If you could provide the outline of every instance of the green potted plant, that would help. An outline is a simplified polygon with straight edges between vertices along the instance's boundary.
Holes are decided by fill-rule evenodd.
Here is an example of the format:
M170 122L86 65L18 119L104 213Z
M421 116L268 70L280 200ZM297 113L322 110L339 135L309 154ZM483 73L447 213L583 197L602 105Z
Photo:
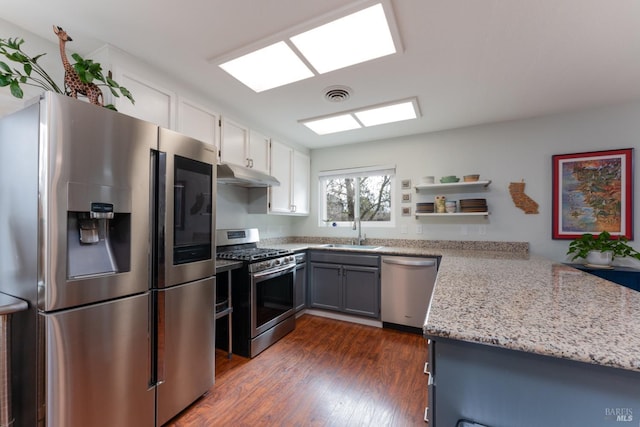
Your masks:
M582 258L586 260L588 264L601 266L604 265L610 265L613 260L617 257L632 257L640 260L640 253L630 246L626 237L620 236L613 239L609 232L603 231L597 236L589 233L585 233L571 242L566 255L574 255L570 260L575 260L578 258Z
M38 62L44 53L32 57L21 49L25 39L17 38L4 39L0 38L0 55L13 62L17 63L18 67L12 67L0 59L0 87L9 87L11 94L17 98L23 98L23 91L21 85L35 86L53 92L65 94L64 87L59 87L50 76ZM111 78L111 73L104 74L101 65L89 59L85 59L76 53L71 56L77 61L72 65L80 80L84 83L107 87L116 98L122 95L134 103L133 96L125 87L121 86ZM116 110L111 103L103 107Z

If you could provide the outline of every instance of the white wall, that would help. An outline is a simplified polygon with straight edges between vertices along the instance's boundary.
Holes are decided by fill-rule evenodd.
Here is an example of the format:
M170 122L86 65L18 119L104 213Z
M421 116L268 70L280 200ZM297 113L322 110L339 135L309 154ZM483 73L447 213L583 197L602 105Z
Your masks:
M489 219L471 218L424 218L399 216L400 202L396 210L396 226L392 228L371 228L362 230L370 237L421 239L520 241L530 242L531 252L564 261L568 241L551 239L551 199L552 155L577 152L636 147L640 138L640 102L628 104L579 112L480 126L374 142L315 150L311 152L312 214L293 229L297 235L324 236L353 236L355 232L350 229L337 229L318 226L317 205L317 171L331 169L393 163L397 166L396 199L400 198L400 180L410 178L414 186L423 175L443 176L453 174L460 176L479 172L481 179L493 180L488 190L478 197L487 197L490 213ZM526 184L525 192L539 204L539 215L528 215L515 207L508 190L508 184L523 180ZM634 224L640 217L639 200L634 201ZM418 198L413 190L411 208L413 213ZM637 175L633 187L640 188ZM417 233L420 225L423 233Z
M252 214L248 213L248 202L249 198L248 189L232 185L222 184L217 184L216 213L216 226L218 229L235 228L259 228L260 239L291 236L294 234L294 230L301 222L307 219L303 217L294 217L278 215L256 214Z

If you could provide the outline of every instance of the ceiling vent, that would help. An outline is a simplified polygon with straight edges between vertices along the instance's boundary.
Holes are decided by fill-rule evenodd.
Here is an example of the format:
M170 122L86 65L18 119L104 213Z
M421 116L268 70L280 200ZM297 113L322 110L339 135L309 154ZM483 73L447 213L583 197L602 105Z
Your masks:
M350 98L352 89L348 87L344 86L333 86L325 89L325 93L324 96L328 101L333 102L342 102L347 100Z

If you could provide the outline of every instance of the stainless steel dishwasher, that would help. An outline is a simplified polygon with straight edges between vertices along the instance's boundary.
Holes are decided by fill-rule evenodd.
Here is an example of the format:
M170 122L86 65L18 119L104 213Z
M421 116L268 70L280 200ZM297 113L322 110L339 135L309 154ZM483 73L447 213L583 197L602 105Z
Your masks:
M421 333L437 274L437 258L400 257L394 256L382 256L381 261L381 316L384 327L408 330Z

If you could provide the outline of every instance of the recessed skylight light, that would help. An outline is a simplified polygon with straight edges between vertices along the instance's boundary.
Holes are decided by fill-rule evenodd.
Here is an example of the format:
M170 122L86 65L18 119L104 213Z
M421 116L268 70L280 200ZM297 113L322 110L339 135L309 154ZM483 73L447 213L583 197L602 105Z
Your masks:
M351 114L344 114L320 119L315 119L301 122L317 134L322 135L339 132L360 128L361 126L354 118Z
M419 118L419 110L416 98L412 98L379 105L361 108L357 110L345 111L332 115L301 120L299 122L308 127L317 134L322 135L360 128L361 127L366 127Z
M357 112L354 113L360 122L365 126L373 126L388 123L395 122L417 118L417 114L416 109L412 101L407 101L398 104L390 105Z
M279 42L219 65L220 67L256 92L260 92L308 78L314 76L312 72L285 42Z
M315 69L321 74L391 54L396 52L393 40L382 5L377 4L370 7L292 37L290 40Z
M270 45L238 57L226 56L219 59L211 59L228 73L255 91L259 92L298 81L312 76L332 71L402 51L389 0L380 0L374 4L354 12L356 6L351 6L340 14L334 12L329 16L322 17L267 38L264 43Z

